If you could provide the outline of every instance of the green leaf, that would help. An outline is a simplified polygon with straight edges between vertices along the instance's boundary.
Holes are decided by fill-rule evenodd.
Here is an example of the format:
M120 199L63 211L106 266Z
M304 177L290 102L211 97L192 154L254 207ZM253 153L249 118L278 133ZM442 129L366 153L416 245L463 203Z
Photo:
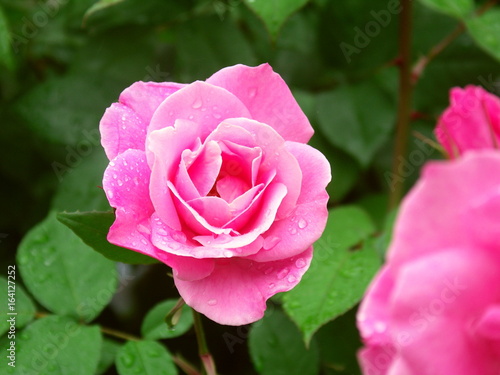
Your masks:
M110 366L115 362L116 356L122 345L116 341L108 339L109 338L104 338L102 342L102 347L99 361L97 371L96 369L96 374L100 375L105 373Z
M25 328L16 340L16 368L7 367L6 374L41 375L94 375L98 364L102 339L98 326L83 326L66 317L56 316L49 316L36 321ZM7 348L2 347L2 353L5 353Z
M81 148L74 148L74 153L68 152L65 157L51 163L52 169L59 182L58 189L52 201L51 209L57 211L90 211L94 210L105 211L111 209L101 185L104 171L109 161L105 156L102 148L100 145L100 136L99 132L96 128L89 144L92 144L90 154L78 152L84 150Z
M245 0L245 2L249 8L253 10L263 21L270 34L273 38L276 38L282 26L289 17L295 12L308 3L309 0L277 0L273 1L263 0Z
M41 304L52 312L62 315L66 315L89 322L95 318L108 303L111 299L117 287L117 270L113 262L92 251L69 229L57 221L55 213L50 213L47 218L29 231L20 244L17 256L19 270L28 289Z
M367 286L380 265L380 258L368 242L369 247L362 245L375 230L374 226L369 217L365 212L354 206L345 206L330 211L328 222L324 234L314 245L315 253L309 270L304 276L301 282L291 291L285 294L284 301L284 309L296 323L304 335L305 341L309 342L319 327L353 307L361 298ZM361 249L351 250L352 246L358 248L361 244Z
M324 375L361 375L356 354L362 345L360 339L359 333L356 327L356 309L352 309L324 326L316 333L315 338L319 348L321 360L324 370Z
M180 315L179 320L173 329L169 329L165 320L166 316L176 304L177 300L173 299L169 299L158 304L149 311L142 324L141 331L144 338L152 340L171 338L181 336L190 329L193 323L193 318L190 306L184 305L180 311Z
M107 82L103 86L102 81L103 77L72 73L72 74L50 79L36 86L20 99L15 108L16 111L34 133L44 140L64 145L68 156L79 147L83 146L90 139L95 139L95 132L106 107L116 100L117 94L114 87Z
M470 34L481 48L498 60L500 60L500 9L496 8L488 11L482 15L469 20L466 23Z
M319 371L319 352L315 341L312 341L307 349L296 326L281 311L275 310L268 310L262 320L252 326L249 335L249 347L251 358L257 371L261 375L316 375Z
M95 13L106 8L123 2L125 0L99 0L90 7L86 12L83 18L83 23L85 24L88 18L94 14Z
M0 315L5 318L0 320L0 336L7 332L11 326L8 320L14 317L15 327L16 329L20 329L30 322L35 316L36 309L30 298L21 286L19 277L16 273L9 275L11 276L15 274L16 277L7 279L3 277L0 277L0 300L3 301L0 308ZM10 301L14 301L12 305L8 305ZM11 269L9 265L9 272L16 269Z
M175 375L178 373L170 354L164 346L157 342L153 341L129 341L118 351L116 363L119 375Z
M12 69L14 65L14 61L12 52L11 43L10 31L9 30L7 18L4 12L2 7L0 5L0 62L8 68Z
M115 261L132 264L149 264L159 262L155 259L131 250L126 249L109 243L107 239L107 235L110 227L114 222L115 216L113 212L104 212L93 211L89 212L61 212L57 214L57 219L76 233L85 243L104 256L109 259Z
M383 82L376 78L357 85L341 85L337 89L318 95L318 120L320 128L324 134L332 144L345 151L358 160L362 166L368 166L375 153L389 136L394 125L396 112L394 98L388 92Z
M175 43L178 56L177 64L181 81L190 82L204 77L208 77L220 69L231 65L238 64L255 65L257 60L250 44L241 30L232 19L227 18L222 21L217 17L194 18L186 22L181 23L175 31L176 35ZM203 56L202 60L199 56Z
M466 17L472 13L474 9L474 0L419 0L424 4L429 7L435 10L454 17L461 18L459 19Z

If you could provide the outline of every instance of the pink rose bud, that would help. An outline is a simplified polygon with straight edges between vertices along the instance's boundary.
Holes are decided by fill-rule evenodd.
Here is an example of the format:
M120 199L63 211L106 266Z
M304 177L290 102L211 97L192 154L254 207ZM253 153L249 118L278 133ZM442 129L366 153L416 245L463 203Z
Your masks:
M500 149L500 98L494 95L489 93L479 86L475 86L469 85L465 89L457 88L450 89L450 105L443 113L435 130L436 137L445 149L450 157L454 158L470 150L494 148Z
M395 226L385 265L370 285L358 312L358 324L365 347L358 353L364 375L473 375L499 375L500 368L500 152L495 150L483 150L469 153L454 161L428 163L424 168L422 177L403 201Z
M111 243L151 256L172 267L176 286L187 304L216 322L229 325L244 325L262 318L266 307L266 300L276 293L291 290L299 281L308 268L312 257L312 245L321 235L326 225L328 196L325 189L331 178L329 163L321 153L305 144L313 134L313 129L283 80L267 63L256 67L239 65L222 69L205 81L197 81L192 84L137 82L122 92L118 102L108 108L101 121L102 144L110 161L104 175L103 186L111 206L116 208L116 219L109 232L108 239Z

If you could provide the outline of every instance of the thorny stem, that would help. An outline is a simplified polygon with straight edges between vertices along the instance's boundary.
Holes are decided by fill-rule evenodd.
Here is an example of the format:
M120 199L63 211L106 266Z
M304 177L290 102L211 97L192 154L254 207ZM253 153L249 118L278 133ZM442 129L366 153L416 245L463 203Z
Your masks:
M420 58L415 65L413 69L413 77L416 82L420 77L428 64L466 30L465 24L462 22L449 34L443 38L440 42L431 48L428 53ZM480 8L476 11L475 15L480 16L496 4L499 0L491 0L486 3Z
M208 349L206 342L200 314L192 309L194 321L194 327L198 343L198 347L199 355L201 359L204 369L203 374L208 375L217 375L214 361Z
M397 123L395 152L393 162L392 171L393 175L398 175L398 169L406 154L410 120L411 114L411 103L413 87L421 76L428 64L446 48L459 36L466 30L465 24L462 22L448 35L437 44L430 49L428 53L420 58L411 70L410 66L411 62L411 44L412 32L411 17L412 13L411 4L411 0L401 0L402 12L400 18L399 48L400 54L400 80L399 99ZM403 184L396 184L391 191L389 202L390 209L396 208L402 196L403 188ZM490 0L475 12L475 16L480 16L496 4L499 0Z
M395 152L393 162L392 171L393 175L397 175L401 160L406 154L410 120L411 116L411 107L413 83L411 65L412 27L412 0L401 0L402 10L400 17L399 32L400 71L399 74L399 98L397 118ZM396 184L392 190L389 199L390 209L396 208L401 198L403 189L403 184Z

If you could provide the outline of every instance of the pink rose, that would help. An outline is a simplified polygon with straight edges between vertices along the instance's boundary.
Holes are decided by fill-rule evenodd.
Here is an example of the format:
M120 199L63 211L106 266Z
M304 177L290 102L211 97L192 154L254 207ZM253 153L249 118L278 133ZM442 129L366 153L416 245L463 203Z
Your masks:
M288 291L296 285L309 266L312 255L312 244L322 235L327 219L327 195L325 188L331 178L329 163L321 153L305 144L313 134L313 130L282 78L268 64L256 67L239 65L222 69L205 81L197 81L191 84L138 82L125 90L117 103L108 108L100 123L103 146L110 161L104 175L103 186L111 206L116 208L116 219L109 232L108 239L111 243L151 256L172 267L176 286L187 304L220 324L241 325L256 321L263 316L267 299L279 292Z
M495 148L500 148L500 98L494 95L489 93L480 87L469 85L465 89L457 88L450 89L450 105L441 116L435 131L436 137L443 146L451 158L458 156L469 150Z
M484 150L469 153L454 161L429 163L423 170L422 177L403 202L395 226L392 243L387 256L387 262L371 284L358 313L358 326L366 346L359 355L364 375L500 375L500 151Z

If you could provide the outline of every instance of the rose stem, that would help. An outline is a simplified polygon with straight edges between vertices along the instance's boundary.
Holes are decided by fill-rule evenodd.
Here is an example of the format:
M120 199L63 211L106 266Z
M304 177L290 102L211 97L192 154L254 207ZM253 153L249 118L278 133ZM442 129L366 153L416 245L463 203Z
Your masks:
M467 29L465 25L462 21L451 33L446 36L438 43L429 50L427 54L419 58L413 69L413 76L415 81L419 79L428 64L457 38ZM480 16L496 4L499 0L491 0L486 3L475 12L475 16Z
M412 27L412 0L401 0L402 10L399 23L399 66L400 70L399 75L399 98L397 118L395 148L392 170L393 175L397 175L399 167L400 159L405 157L407 148L407 142L409 134L409 127L411 112L412 89L413 87L411 65ZM399 183L392 189L389 198L389 202L390 208L395 208L398 204L401 198L404 185Z
M203 364L204 370L204 374L209 375L217 375L214 361L210 353L206 342L202 324L200 314L192 309L194 321L194 327L198 343L198 347L199 355Z

